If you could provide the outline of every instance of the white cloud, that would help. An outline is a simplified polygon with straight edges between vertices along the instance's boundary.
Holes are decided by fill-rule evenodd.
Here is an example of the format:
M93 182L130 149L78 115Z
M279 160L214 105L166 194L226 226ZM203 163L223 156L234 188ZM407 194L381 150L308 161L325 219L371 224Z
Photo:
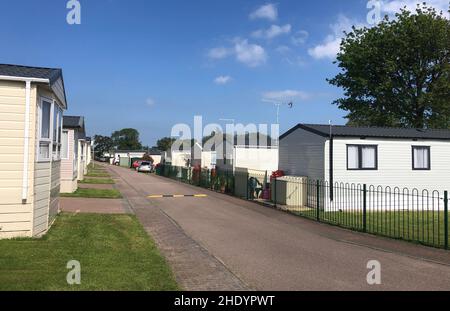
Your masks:
M284 90L280 91L272 91L263 93L263 98L264 100L275 101L282 101L280 102L286 101L303 100L307 100L311 98L311 95L306 92L302 91L294 90Z
M250 14L249 18L253 20L256 19L266 19L270 21L274 21L277 20L278 16L278 10L275 4L271 4L269 3L260 7Z
M309 34L307 31L301 30L299 31L297 31L291 38L292 44L296 45L297 46L301 45L305 43L309 36Z
M337 54L340 50L341 37L336 37L329 35L322 44L320 44L312 48L308 49L308 54L314 58L317 59L322 59L327 58L331 59L335 58Z
M146 99L146 105L150 107L152 107L156 105L156 101L152 98L150 98L150 97Z
M214 83L218 85L224 85L230 82L231 82L232 78L229 76L219 76L214 79Z
M236 57L238 61L250 67L256 67L266 63L267 59L267 54L265 50L262 46L254 44L249 44L247 40L237 39L235 43L234 50Z
M351 31L353 25L358 28L366 26L365 24L358 22L347 17L341 14L335 24L330 25L331 34L327 35L324 41L320 44L308 50L309 55L316 59L322 59L326 58L330 59L334 59L340 50L340 44L344 35L344 31Z
M288 54L288 53L292 51L293 50L289 47L285 45L281 45L279 46L274 50L278 53L282 55Z
M230 51L230 49L223 47L218 47L210 50L209 49L208 56L209 58L214 59L222 59L228 57L231 53L232 55L232 51Z
M252 36L256 38L264 38L269 40L279 36L288 34L291 32L292 26L289 24L287 24L283 26L276 25L272 25L269 29L265 30L258 30L252 33Z
M234 56L238 62L242 63L250 67L257 67L266 63L268 57L266 52L264 48L260 45L254 44L249 43L247 39L235 38L233 41L233 46L229 48L222 47L218 48L214 48L209 51L208 56L212 59L222 59L226 58L230 56Z

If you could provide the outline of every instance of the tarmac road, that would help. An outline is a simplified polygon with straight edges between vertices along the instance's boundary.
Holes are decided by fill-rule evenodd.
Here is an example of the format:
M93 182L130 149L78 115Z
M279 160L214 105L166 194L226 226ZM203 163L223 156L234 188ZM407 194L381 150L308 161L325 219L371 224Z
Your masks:
M250 288L260 290L450 290L450 252L358 233L318 223L256 204L156 176L139 174L128 169L116 167L109 167L123 184L133 189L135 196L141 196L141 209L146 210L159 211L171 220L171 224L175 225L224 265ZM370 260L377 260L381 265L381 285L369 285L367 281L368 270L367 265ZM147 198L153 195L193 195L206 193L206 197ZM137 213L138 217L145 227L150 225ZM193 271L200 268L192 266ZM217 285L220 290L220 278Z

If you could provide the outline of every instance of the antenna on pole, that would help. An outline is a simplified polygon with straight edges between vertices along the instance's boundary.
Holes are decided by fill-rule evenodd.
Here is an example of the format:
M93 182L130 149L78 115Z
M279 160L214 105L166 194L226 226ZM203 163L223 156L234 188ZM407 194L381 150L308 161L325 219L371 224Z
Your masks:
M280 107L283 105L287 105L289 108L293 108L293 102L283 102L275 100L267 99L263 98L265 99L262 99L263 102L270 103L276 106L276 118L278 126L279 124Z
M329 131L330 135L330 138L332 138L333 133L332 129L333 130L332 120L329 120L330 133Z

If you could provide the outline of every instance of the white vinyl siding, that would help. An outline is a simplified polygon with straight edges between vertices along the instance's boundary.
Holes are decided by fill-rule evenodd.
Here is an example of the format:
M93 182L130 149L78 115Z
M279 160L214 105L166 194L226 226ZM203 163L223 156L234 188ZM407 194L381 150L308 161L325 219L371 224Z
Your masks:
M355 183L396 187L401 187L434 190L446 190L450 191L450 158L450 141L432 141L428 140L418 141L395 139L370 139L334 138L334 153L333 170L334 182ZM347 170L347 145L377 145L378 165L378 170ZM412 146L418 146L431 147L431 161L432 165L431 170L414 170L412 164L413 158L412 151ZM325 176L328 180L329 172L329 163L328 159L329 151L329 143L328 140L325 144L324 156L327 158L323 163L325 167Z
M29 165L28 170L29 177L28 182L29 187L26 205L22 202L24 143L25 115L25 82L18 82L0 81L0 238L23 237L31 236L32 220L33 216L32 209L32 205L33 189L32 185L33 173L33 165ZM29 154L30 163L34 160L35 152L35 140L36 86L32 84L30 101Z

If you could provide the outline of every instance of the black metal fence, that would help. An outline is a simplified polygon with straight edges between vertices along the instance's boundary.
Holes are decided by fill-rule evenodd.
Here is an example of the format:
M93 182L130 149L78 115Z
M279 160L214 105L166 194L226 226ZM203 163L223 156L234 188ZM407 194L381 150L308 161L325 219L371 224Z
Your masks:
M331 187L328 182L306 179L300 181L288 181L274 180L272 188L276 191L273 196L276 207L300 216L311 218L321 222L327 223L363 232L399 239L416 242L430 246L449 249L448 204L448 191L434 191L395 187L345 183L334 183ZM281 188L276 184L285 182L291 185L282 188L288 188L287 193L275 193ZM289 199L288 205L281 201L277 196L286 195Z
M225 170L203 169L205 168L199 169L184 167L180 167L168 165L162 165L156 170L156 174L166 177L174 179L185 183L212 190L228 194L234 195L235 191L235 177L232 171Z
M430 246L449 249L449 215L448 206L449 200L447 191L432 191L397 187L379 186L336 182L331 185L325 181L319 181L306 178L283 178L270 180L267 174L252 174L248 172L184 168L165 165L158 171L159 175L175 179L183 182L250 200L265 201L277 208L296 215L313 219L317 221L367 233L415 242Z

